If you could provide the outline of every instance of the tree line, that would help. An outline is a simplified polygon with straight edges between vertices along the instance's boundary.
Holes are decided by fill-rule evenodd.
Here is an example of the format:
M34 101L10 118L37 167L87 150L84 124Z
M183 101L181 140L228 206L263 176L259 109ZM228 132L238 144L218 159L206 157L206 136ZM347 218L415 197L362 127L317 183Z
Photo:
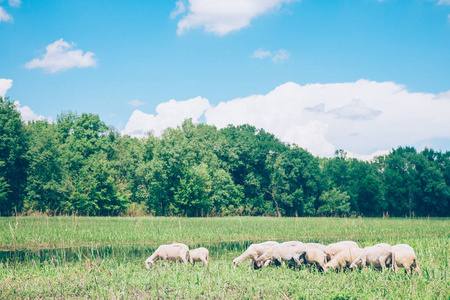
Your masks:
M120 134L94 114L65 112L58 115L56 122L41 121L23 122L14 102L0 97L0 212L2 216L20 213L72 214L95 216L107 216L149 214L159 216L226 216L230 215L307 216L348 216L352 215L375 216L450 216L450 152L435 151L427 148L420 152L412 147L399 147L387 155L379 156L369 162L346 157L346 151L338 150L333 158L319 158L294 144L283 143L272 134L249 125L229 126L219 130L214 126L194 123L187 119L176 129L168 128L159 138L151 134L141 139Z

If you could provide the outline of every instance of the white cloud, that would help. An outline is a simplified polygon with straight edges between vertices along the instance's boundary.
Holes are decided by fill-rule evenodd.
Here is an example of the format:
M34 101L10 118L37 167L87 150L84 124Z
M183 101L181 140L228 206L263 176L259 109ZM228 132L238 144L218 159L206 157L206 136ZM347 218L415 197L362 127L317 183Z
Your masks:
M139 100L135 99L136 100L129 101L128 104L135 107L144 105L145 103Z
M20 6L22 2L21 0L9 0L9 5L12 6L16 7L20 7Z
M368 108L364 104L360 99L352 99L350 103L341 107L334 109L328 112L334 115L338 118L344 118L356 120L369 120L377 117L381 112L381 111Z
M208 100L200 97L186 101L178 102L173 100L160 104L157 108L158 116L145 114L136 110L131 117L124 133L136 132L142 135L145 131L154 130L158 135L167 127L174 127L188 117L199 118L204 113L207 124L212 124L219 128L223 128L230 124L236 125L249 124L272 133L285 142L294 143L318 156L333 156L336 149L345 149L349 156L367 160L375 155L385 154L390 149L403 145L420 145L427 141L438 139L450 142L450 120L447 115L450 110L450 91L437 94L408 92L404 86L391 82L377 82L365 80L346 83L300 85L290 82L279 86L265 95L254 95L223 102L214 107L210 107Z
M288 59L290 57L290 53L287 51L283 49L281 49L272 53L271 51L265 51L262 49L257 49L252 55L253 58L263 59L267 57L272 57L272 61L275 63L281 62Z
M229 32L239 30L250 25L250 21L254 18L275 9L279 7L284 3L290 2L293 0L189 0L188 13L178 23L177 34L181 35L191 29L203 27L206 32L210 32L222 36L228 34Z
M5 11L3 7L0 7L0 22L11 22L13 21L13 17Z
M166 128L174 128L179 125L181 125L184 120L188 118L192 118L193 122L197 122L199 118L203 115L204 111L210 107L209 101L205 98L198 97L183 101L179 101L171 100L167 102L159 104L156 108L157 115L147 114L139 110L135 110L132 114L125 128L122 132L122 134L127 134L134 137L144 137L147 132L151 132L156 135L160 135Z
M13 84L11 83L14 82L10 79L0 79L0 97L4 97L7 91L11 88Z
M176 6L174 10L171 12L170 17L172 19L174 19L180 15L184 14L186 10L184 1L183 3L181 0L176 2Z
M450 0L439 0L437 4L440 5L450 5Z
M272 61L276 63L278 62L281 62L288 59L290 57L290 53L287 51L283 49L281 49L274 53Z
M263 59L263 58L272 56L272 53L269 51L265 51L261 49L256 50L253 54L252 57L255 58Z
M69 44L62 39L60 39L51 44L46 47L46 53L42 57L42 59L36 58L26 64L26 67L30 69L37 68L41 68L52 73L65 70L76 67L78 68L95 67L98 65L97 61L94 57L95 54L89 51L84 54L82 50L77 49L71 50L75 45L74 43Z
M22 118L25 122L41 120L46 120L51 123L53 122L53 119L50 117L45 117L41 115L37 115L30 107L26 106L20 106L20 105L19 101L14 101L15 104L17 109L20 113Z

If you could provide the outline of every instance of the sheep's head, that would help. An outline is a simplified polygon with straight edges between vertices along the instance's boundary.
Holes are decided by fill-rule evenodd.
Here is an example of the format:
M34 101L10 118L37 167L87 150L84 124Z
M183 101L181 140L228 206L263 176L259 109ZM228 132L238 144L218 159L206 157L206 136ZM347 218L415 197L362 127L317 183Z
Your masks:
M361 266L361 262L354 261L350 266L350 269L353 270L357 269Z
M259 259L255 261L256 266L259 268L261 268L263 266L264 262L264 260L263 259L259 260Z
M148 258L145 262L146 268L149 269L152 267L153 267L154 263L152 259Z
M235 269L236 268L238 264L238 260L236 257L233 261L233 265Z

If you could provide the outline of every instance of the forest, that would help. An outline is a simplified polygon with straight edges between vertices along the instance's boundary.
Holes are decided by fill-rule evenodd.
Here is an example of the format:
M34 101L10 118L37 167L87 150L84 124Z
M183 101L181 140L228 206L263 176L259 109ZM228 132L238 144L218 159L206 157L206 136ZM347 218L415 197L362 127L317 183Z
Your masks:
M0 98L0 212L2 216L41 213L51 215L110 216L132 215L181 216L193 217L246 215L251 216L395 216L399 217L430 216L450 217L450 151L444 152L426 148L419 152L414 147L402 146L392 150L388 155L379 156L370 161L347 158L345 150L337 150L333 158L315 157L305 149L279 140L273 134L249 125L229 126L220 130L213 126L185 120L179 128L167 128L159 138L151 134L141 139L123 135L104 123L96 114L67 112L60 113L55 122L41 121L24 122L14 103L7 98Z

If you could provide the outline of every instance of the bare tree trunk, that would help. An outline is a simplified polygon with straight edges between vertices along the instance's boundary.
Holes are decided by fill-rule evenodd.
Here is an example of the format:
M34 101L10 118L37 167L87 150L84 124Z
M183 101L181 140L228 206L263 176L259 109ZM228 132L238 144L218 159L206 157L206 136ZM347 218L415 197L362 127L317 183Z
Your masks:
M281 215L280 213L278 204L276 200L275 193L271 193L273 201L274 201L276 207L277 215L280 219Z

